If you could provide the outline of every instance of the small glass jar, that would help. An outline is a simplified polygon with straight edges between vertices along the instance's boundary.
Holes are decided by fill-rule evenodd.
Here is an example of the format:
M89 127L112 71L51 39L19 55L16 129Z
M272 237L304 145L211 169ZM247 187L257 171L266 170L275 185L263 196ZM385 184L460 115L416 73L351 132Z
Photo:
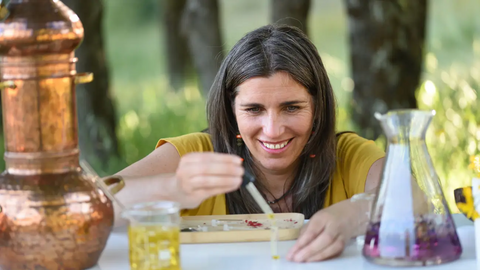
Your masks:
M159 201L155 202L149 202L136 204L122 212L122 217L129 220L128 234L129 240L129 252L130 266L132 270L148 269L153 270L180 270L181 268L179 253L180 247L179 241L180 231L180 217L179 213L180 207L179 203L168 201Z

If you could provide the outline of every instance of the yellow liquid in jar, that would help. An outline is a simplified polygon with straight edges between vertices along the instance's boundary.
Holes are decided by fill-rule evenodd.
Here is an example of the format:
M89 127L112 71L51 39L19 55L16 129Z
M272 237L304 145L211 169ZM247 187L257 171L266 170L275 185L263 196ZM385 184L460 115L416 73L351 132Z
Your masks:
M134 225L129 227L128 235L129 237L129 248L130 268L133 270L181 270L179 254L179 228L171 226L151 225Z

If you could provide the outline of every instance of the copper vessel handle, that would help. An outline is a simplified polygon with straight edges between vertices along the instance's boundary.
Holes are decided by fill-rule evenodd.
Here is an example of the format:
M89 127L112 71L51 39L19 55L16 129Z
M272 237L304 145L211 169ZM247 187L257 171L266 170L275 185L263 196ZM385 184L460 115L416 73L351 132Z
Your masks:
M107 186L112 194L116 194L117 193L125 187L125 183L123 177L115 175L111 176L110 176L99 179ZM114 186L110 188L111 185L116 185Z
M92 81L93 81L93 73L89 72L84 72L86 73L77 73L74 80L75 84L81 84L88 83Z
M7 89L5 88L10 88L14 89L18 87L16 86L14 81L1 81L0 84L0 90Z

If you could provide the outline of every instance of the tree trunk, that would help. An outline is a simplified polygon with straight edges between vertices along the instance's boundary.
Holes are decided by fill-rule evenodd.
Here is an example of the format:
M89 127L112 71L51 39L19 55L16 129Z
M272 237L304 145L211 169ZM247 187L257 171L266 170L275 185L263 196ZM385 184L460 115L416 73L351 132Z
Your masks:
M93 82L86 84L77 85L77 106L79 130L79 141L81 156L92 164L100 172L112 157L118 157L118 146L116 134L116 122L114 106L111 98L109 94L109 77L108 70L104 48L102 30L103 4L101 0L61 0L68 6L78 15L83 24L85 36L83 42L75 52L76 56L80 59L77 64L77 72L93 72L94 76Z
M358 128L361 135L374 140L383 132L378 122L373 116L375 112L384 113L388 110L403 108L417 108L415 91L419 84L421 75L426 23L426 15L427 5L426 0L391 0L387 1L381 0L345 0L348 13L350 39L352 74L354 85L352 111L353 119Z
M285 24L297 27L301 29L304 33L308 35L308 14L310 7L311 0L271 0L271 12L272 23Z
M201 89L205 95L208 93L223 59L222 39L220 27L219 12L219 5L217 0L187 0L186 6L182 18L182 31L188 39L189 48L200 82Z
M170 84L175 90L181 89L185 86L185 82L189 76L192 63L191 60L186 37L181 34L181 17L185 6L186 0L159 0L162 8L162 17L164 32L164 38L166 42L166 47L165 52L167 60L167 67Z

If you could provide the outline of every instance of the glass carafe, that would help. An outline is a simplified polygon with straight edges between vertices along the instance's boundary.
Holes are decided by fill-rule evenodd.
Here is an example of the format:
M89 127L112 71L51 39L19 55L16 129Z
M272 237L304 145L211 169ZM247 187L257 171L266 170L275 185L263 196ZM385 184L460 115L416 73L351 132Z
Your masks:
M462 249L451 214L445 199L436 173L425 142L426 131L436 111L408 110L395 110L382 115L376 112L375 116L380 122L388 141L385 164L383 169L380 187L373 204L363 250L363 256L369 261L376 264L391 266L421 266L441 264L458 259L462 253Z

